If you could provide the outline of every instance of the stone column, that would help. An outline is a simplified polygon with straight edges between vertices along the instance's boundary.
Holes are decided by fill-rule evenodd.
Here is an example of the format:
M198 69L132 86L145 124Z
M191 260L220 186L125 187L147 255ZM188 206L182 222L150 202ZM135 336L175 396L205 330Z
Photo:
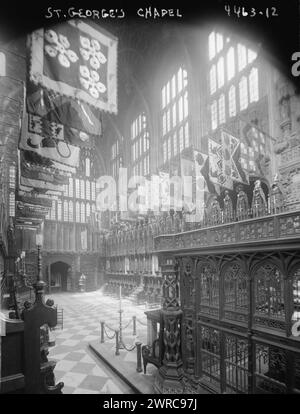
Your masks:
M182 385L183 372L181 352L181 325L182 311L179 302L179 282L178 263L174 267L173 259L167 259L162 266L163 282L163 307L162 311L163 323L163 339L164 349L162 365L156 374L154 385L155 392L163 394L179 394L183 392L183 383Z

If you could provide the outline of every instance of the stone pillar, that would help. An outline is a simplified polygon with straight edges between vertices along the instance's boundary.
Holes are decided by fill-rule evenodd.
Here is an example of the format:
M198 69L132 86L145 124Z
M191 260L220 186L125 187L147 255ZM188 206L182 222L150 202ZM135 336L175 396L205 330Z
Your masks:
M181 325L182 311L179 302L179 282L178 263L174 267L173 259L167 259L162 266L163 282L163 307L162 311L163 323L163 335L164 351L162 365L156 374L154 385L155 392L162 394L178 394L183 393L183 383L182 385L183 372L181 352Z

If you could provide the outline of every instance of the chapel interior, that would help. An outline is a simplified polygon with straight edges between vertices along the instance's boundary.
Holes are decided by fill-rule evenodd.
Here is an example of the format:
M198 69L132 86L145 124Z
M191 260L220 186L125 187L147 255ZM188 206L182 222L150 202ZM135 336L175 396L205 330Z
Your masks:
M179 25L168 19L143 23L133 20L103 21L70 19L39 27L27 34L0 45L0 168L1 394L25 394L104 393L117 392L175 394L300 394L300 89L255 34L211 21L198 25ZM143 177L145 182L132 183L133 176ZM128 208L130 198L136 208Z

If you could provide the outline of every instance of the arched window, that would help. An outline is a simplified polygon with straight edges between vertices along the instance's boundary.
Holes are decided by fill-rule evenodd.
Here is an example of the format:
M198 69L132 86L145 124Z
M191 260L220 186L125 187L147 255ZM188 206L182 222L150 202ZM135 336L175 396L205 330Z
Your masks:
M218 102L214 101L213 102L211 105L211 124L212 130L216 129L218 125L218 114L217 103Z
M179 67L178 71L172 75L162 88L161 96L162 110L161 114L162 126L162 138L163 160L165 162L173 157L184 148L190 145L189 138L189 134L188 122L189 112L188 91L187 87L188 83L187 71L183 67ZM213 72L216 68L212 69L210 83L212 91L214 87L213 84L217 79L213 77L217 74ZM179 132L182 127L182 138Z
M227 116L232 117L236 116L238 112L246 109L250 103L258 101L259 97L258 68L254 66L258 54L253 50L235 40L235 37L227 37L224 43L223 36L219 33L212 32L208 38L210 64L208 70L209 92L211 96L210 104L211 129L214 130L220 125L226 121ZM237 94L239 97L239 106L237 103Z
M217 72L218 84L218 88L221 88L224 84L224 58L222 57L220 57L217 64Z
M236 86L232 85L229 90L228 98L229 108L229 117L235 116L236 114L236 92L235 87Z
M90 203L86 203L86 217L89 217L90 215Z
M52 202L52 206L50 212L50 220L56 220L56 202L54 199Z
M91 183L91 197L93 201L95 201L96 193L96 185L94 181L92 182Z
M64 201L63 209L64 211L64 221L68 221L69 219L69 206L68 201Z
M137 168L139 173L137 174L146 175L150 172L146 166L150 164L145 160L149 160L150 154L149 147L150 149L149 140L149 134L146 117L144 112L137 116L132 123L130 131L131 137L131 144L133 156L133 172ZM170 115L168 118L164 117L164 128L170 128Z
M85 199L85 182L82 178L80 181L80 197L81 199Z
M83 223L85 223L85 204L83 203L81 203L80 208L80 221Z
M254 67L253 67L250 72L249 79L249 101L252 102L258 101L259 97L258 88L258 69Z
M240 71L246 67L247 63L247 50L245 46L240 44L239 43L237 47L238 57L238 70Z
M73 208L73 201L69 201L69 220L71 223L74 219Z
M240 110L243 110L247 108L248 106L248 91L247 78L243 76L239 83L239 87L240 105Z
M258 268L255 273L255 312L267 317L283 319L285 317L284 300L284 283L283 276L278 268L271 263L265 263Z
M57 200L57 220L60 221L62 220L62 202L59 198L59 200Z
M231 80L235 75L235 65L234 48L232 47L230 47L227 53L227 81Z
M75 181L75 194L76 198L80 198L80 180L76 178Z
M76 222L79 223L80 223L80 204L77 200L76 205Z
M69 197L73 197L73 179L71 176L69 179Z
M216 67L217 66L213 65L210 70L210 94L216 93L217 85L216 68Z
M219 123L220 125L224 123L225 123L226 119L225 106L225 99L224 94L221 94L219 98L218 104L219 108Z
M247 310L248 304L248 287L247 276L238 263L234 263L226 268L224 275L224 308L230 310Z

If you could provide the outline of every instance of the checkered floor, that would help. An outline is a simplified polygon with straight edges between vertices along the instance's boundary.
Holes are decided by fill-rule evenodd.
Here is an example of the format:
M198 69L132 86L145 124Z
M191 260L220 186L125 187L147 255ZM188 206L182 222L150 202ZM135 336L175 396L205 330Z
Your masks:
M62 381L65 385L63 389L63 394L123 394L132 393L131 389L122 381L103 363L99 361L88 347L89 341L100 340L100 321L105 321L111 328L118 328L119 320L119 300L105 295L100 291L83 293L59 293L48 296L55 300L55 305L63 309L64 321L62 330L58 329L54 331L56 345L50 349L49 358L57 361L55 372L56 382ZM133 315L137 315L137 320L143 323L137 322L137 337L132 336L132 321L124 333L125 343L132 343L136 339L146 344L146 326L145 306L137 306L128 300L122 298L123 320L123 326L127 325ZM136 358L131 351L126 357L130 358ZM106 332L112 334L111 330Z

